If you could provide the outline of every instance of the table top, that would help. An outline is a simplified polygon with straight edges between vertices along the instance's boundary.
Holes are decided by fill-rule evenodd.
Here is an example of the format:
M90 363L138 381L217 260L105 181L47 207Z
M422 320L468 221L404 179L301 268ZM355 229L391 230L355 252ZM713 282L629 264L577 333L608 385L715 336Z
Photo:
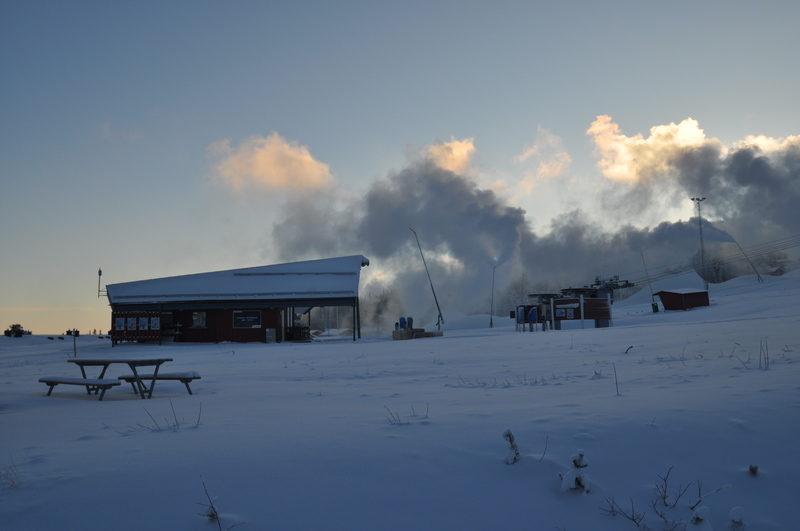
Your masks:
M71 358L66 361L82 366L103 366L115 363L123 363L132 366L146 366L159 365L163 363L173 361L173 358L94 358L90 359L78 358Z

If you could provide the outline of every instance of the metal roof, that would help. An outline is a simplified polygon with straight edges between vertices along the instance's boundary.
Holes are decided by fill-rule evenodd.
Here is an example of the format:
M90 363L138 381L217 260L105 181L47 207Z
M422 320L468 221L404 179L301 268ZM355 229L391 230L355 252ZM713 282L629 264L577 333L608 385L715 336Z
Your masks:
M342 257L195 274L129 282L107 285L107 296L112 307L134 305L167 304L165 305L230 302L238 303L251 302L267 302L274 304L306 305L311 301L357 299L361 267L369 265L369 259L360 255Z
M662 293L685 294L704 293L708 291L703 289L683 288L678 288L676 289L667 289L659 291L653 294L656 296Z

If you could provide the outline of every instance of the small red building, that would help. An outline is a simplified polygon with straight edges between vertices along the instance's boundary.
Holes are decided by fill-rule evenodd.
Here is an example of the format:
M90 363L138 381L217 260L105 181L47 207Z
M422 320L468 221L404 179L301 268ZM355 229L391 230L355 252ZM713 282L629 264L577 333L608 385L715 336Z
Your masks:
M341 306L353 308L353 340L361 336L358 291L361 267L369 265L369 260L361 255L343 257L162 278L106 285L107 295L112 311L111 339L115 344L120 341L161 341L166 338L183 342L266 342L309 339L307 329L295 323L295 315L317 307Z
M660 298L665 310L687 310L696 307L705 306L709 306L709 300L708 291L704 290L686 289L676 289L672 290L662 290L653 295Z

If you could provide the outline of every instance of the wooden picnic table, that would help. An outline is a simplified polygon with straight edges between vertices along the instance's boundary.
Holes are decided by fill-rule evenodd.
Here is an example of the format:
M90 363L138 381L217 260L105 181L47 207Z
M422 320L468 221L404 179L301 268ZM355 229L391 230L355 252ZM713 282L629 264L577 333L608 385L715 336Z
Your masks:
M128 365L132 372L135 380L136 387L142 399L151 398L160 366L167 362L173 361L173 358L138 358L134 359L126 358L113 358L91 359L71 358L66 361L73 363L79 366L84 379L88 379L85 367L103 367L97 379L103 379L106 371L111 364L120 363ZM154 367L154 370L151 382L149 386L145 385L142 379L137 372L137 367L146 367ZM97 388L93 389L91 385L86 386L89 395L93 391L97 394Z

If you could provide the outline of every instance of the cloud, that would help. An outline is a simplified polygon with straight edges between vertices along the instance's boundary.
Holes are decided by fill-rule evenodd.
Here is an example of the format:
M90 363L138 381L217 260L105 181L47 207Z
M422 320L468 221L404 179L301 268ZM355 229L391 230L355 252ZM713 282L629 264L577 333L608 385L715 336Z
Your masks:
M563 140L540 125L537 129L537 133L533 144L527 147L524 152L516 157L515 161L521 164L531 161L535 162L535 168L524 172L524 176L520 183L525 191L530 194L536 186L544 182L557 179L566 176L572 161L568 152L564 149Z
M731 146L727 146L717 139L707 137L697 121L689 118L679 123L652 127L647 138L641 135L625 136L609 116L598 116L587 131L595 143L595 153L599 158L598 165L603 175L613 183L621 185L608 189L603 196L603 209L627 219L647 212L656 217L687 203L689 198L701 195L708 198L703 204L703 215L717 220L723 228L735 232L738 240L765 241L800 233L800 219L796 205L800 203L800 136L779 139L762 136L751 136Z
M403 299L404 307L429 324L437 318L427 279L411 228L418 234L443 312L487 312L492 269L496 266L498 290L524 272L540 286L556 289L589 282L597 275L608 276L639 269L640 253L646 251L653 264L669 263L686 258L695 252L698 245L697 223L665 223L652 230L627 227L613 233L603 231L582 212L574 209L552 220L550 231L544 237L534 233L524 210L514 207L490 190L481 188L472 178L443 169L430 159L420 159L374 183L364 196L336 203L321 197L308 197L287 207L284 218L273 226L273 240L282 260L293 260L349 254L365 254L374 264L365 273L365 284L376 290L391 289ZM706 231L712 232L712 224L708 223Z
M423 156L434 162L439 168L457 173L466 173L470 167L472 157L476 151L473 138L458 140L452 137L449 142L443 142L439 140L423 150Z
M417 232L441 300L456 304L475 305L474 289L489 275L493 266L510 261L529 231L524 210L510 206L490 190L482 189L470 178L442 168L431 158L414 160L405 168L373 183L365 195L337 202L308 198L287 208L286 216L273 226L273 241L281 259L290 260L346 254L364 254L380 266L364 272L369 276L378 271L392 282L391 286L406 299L407 307L413 307L412 301L418 298L428 304L428 284L411 228Z
M736 241L730 234L706 222L703 228L704 236L704 240L709 242L732 243ZM697 223L697 218L693 219L692 223Z
M210 145L208 151L217 161L214 167L214 179L238 194L253 189L263 191L305 191L322 189L332 186L335 182L328 165L315 160L306 146L287 141L278 134L274 132L266 137L254 136L245 140L237 147L232 146L230 139L220 140Z
M764 137L751 137L721 160L718 175L709 182L708 201L713 197L715 201L709 205L709 213L723 219L738 233L747 235L754 239L770 240L800 233L800 215L797 210L800 203L800 136L792 136L785 139L768 139ZM766 238L767 233L772 237Z
M650 129L650 136L645 138L640 134L630 137L623 135L618 124L612 122L611 116L601 115L595 120L586 132L594 138L595 152L599 159L598 166L603 174L610 180L632 183L647 181L670 175L670 161L674 159L679 151L701 146L710 141L705 138L705 134L696 120L689 118L677 124L655 126Z
M797 148L800 143L800 136L790 136L784 139L778 139L761 135L749 135L741 142L736 145L737 149L753 148L758 150L768 156L775 154L779 156L784 152Z
M607 187L591 191L595 203L584 210L574 207L553 217L545 231L535 232L525 211L476 181L479 176L453 171L448 166L470 171L469 161L475 154L473 139L434 144L400 170L390 172L373 182L362 196L346 196L335 188L322 188L287 199L273 228L271 251L287 261L360 253L372 259L372 266L363 272L365 285L376 290L391 289L403 299L404 307L425 325L436 321L436 314L423 265L410 227L417 231L443 312L487 312L492 272L496 265L498 291L524 273L540 288L555 289L588 283L596 276L620 275L634 281L644 279L641 263L644 254L651 270L686 266L699 247L698 224L689 197L704 196L703 227L707 245L724 245L734 237L743 244L758 243L800 233L800 220L796 205L800 203L800 138L776 139L755 136L731 147L705 135L695 120L651 128L649 137L626 137L609 117L599 117L589 130L605 166L616 178L597 176ZM522 163L541 163L563 152L559 138L540 128L536 141L517 160ZM664 213L679 204L691 219L665 222ZM645 226L634 224L640 212L648 211L656 221ZM614 218L618 224L612 229L596 222L598 218Z
M324 258L339 255L363 254L363 246L358 242L354 231L359 222L358 213L361 207L360 199L349 198L337 191L327 189L314 191L288 199L279 209L279 220L273 224L270 252L265 254L277 253L277 258L283 261L294 261L307 259Z
M380 182L375 183L363 199L363 217L358 229L359 240L369 245L380 258L391 255L398 245L398 239L386 236L400 231L402 245L408 242L408 227L412 227L425 236L429 246L451 255L458 261L471 268L479 264L494 264L506 260L519 240L521 231L525 228L524 210L508 206L491 191L481 189L469 178L441 168L427 161L420 161Z

